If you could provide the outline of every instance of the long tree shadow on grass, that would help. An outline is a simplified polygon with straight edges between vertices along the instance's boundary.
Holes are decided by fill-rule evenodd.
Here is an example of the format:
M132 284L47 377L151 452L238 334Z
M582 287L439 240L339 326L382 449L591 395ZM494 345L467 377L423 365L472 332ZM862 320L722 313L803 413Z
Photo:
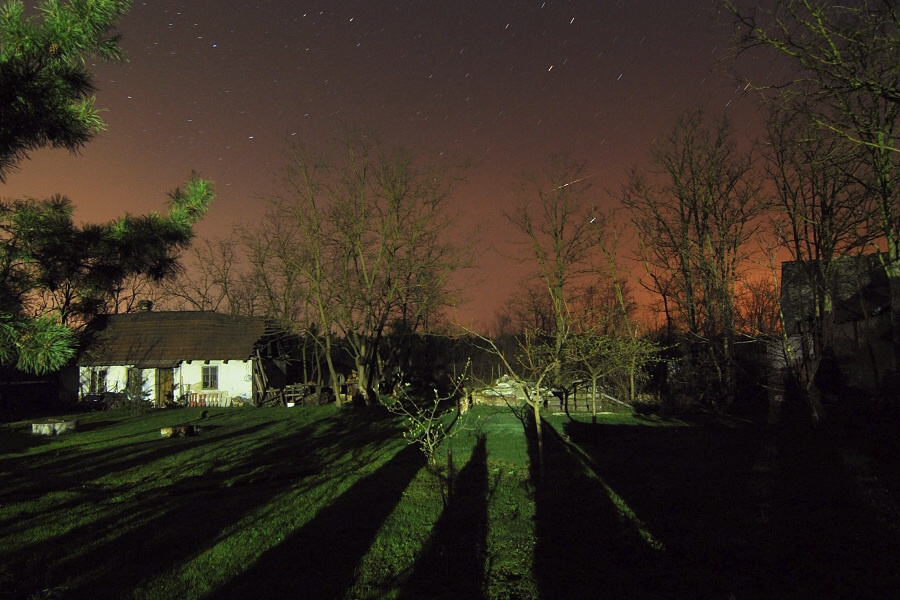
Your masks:
M863 493L869 482L862 487L855 474L844 462L841 448L829 434L813 428L790 414L783 420L772 496L773 567L770 577L783 592L781 597L838 598L900 598L900 539L896 525L884 521L878 504Z
M2 487L2 500L7 503L27 500L54 493L70 493L71 500L54 508L59 511L75 507L86 502L103 502L111 492L108 488L101 488L93 484L94 480L112 473L120 473L139 466L163 460L209 444L210 435L179 440L175 443L137 442L117 446L115 452L108 449L85 452L70 451L36 468L29 464L29 457L8 460L9 473L0 480ZM0 535L7 535L33 515L26 513L17 513L13 518L0 520ZM265 423L220 436L217 441L224 442L238 438L250 437L268 428Z
M866 508L856 485L823 437L790 427L780 432L778 452L774 460L762 460L762 428L706 419L677 426L657 427L597 426L573 422L565 425L565 434L587 454L606 482L666 545L657 572L666 581L671 596L697 598L900 597L896 567L900 562L896 536L881 530Z
M222 532L284 492L303 489L307 477L317 476L311 486L320 484L323 476L334 479L347 479L367 461L381 460L377 456L398 446L390 425L380 429L370 416L340 415L325 419L326 432L322 434L322 423L314 423L288 434L261 441L245 429L218 437L219 446L208 446L210 452L243 450L245 457L223 468L180 479L168 486L157 486L134 497L127 497L127 490L98 490L93 497L82 498L81 506L68 506L65 511L95 502L104 508L96 517L5 560L6 570L17 577L12 597L38 589L59 587L74 595L90 593L92 597L125 597L160 573L165 573L221 542ZM143 462L160 455L135 448L133 456L105 464L107 468L131 469L138 455ZM198 448L202 440L192 439L169 444L157 451L168 456ZM48 519L66 518L56 507ZM84 470L94 475L97 466L85 465ZM78 474L65 471L64 475L78 480Z
M5 455L28 452L30 449L51 443L54 440L49 436L41 436L33 434L30 430L26 430L22 428L13 428L0 424L0 454Z
M768 537L759 527L761 474L753 470L761 442L761 428L745 423L684 423L659 426L599 425L569 421L563 426L567 442L579 450L621 505L627 507L660 542L662 549L651 565L630 564L634 590L661 597L670 596L698 598L763 597L767 595L764 576L771 567L771 559L766 554ZM656 586L643 573L654 572Z
M485 435L479 435L469 461L456 477L451 498L437 522L412 568L412 574L406 582L400 595L400 599L443 598L458 598L475 599L484 597L486 548L488 523L488 503L490 492L488 478L486 440Z
M3 536L14 534L16 528L33 529L36 521L65 522L70 514L85 513L92 505L103 507L97 517L67 529L64 534L37 542L14 556L3 556L6 568L17 576L13 592L28 596L26 592L41 589L66 589L68 594L86 594L89 589L99 597L125 597L133 587L157 566L161 569L191 552L193 543L202 543L224 524L215 510L205 511L203 519L196 519L200 506L229 506L227 500L217 505L206 494L196 494L191 497L172 494L171 488L157 488L132 500L124 499L130 491L124 486L96 485L93 480L104 475L118 475L140 465L188 453L205 443L198 437L171 443L138 442L120 447L120 452L87 453L80 463L70 457L46 464L23 483L18 493L3 497L14 500L43 493L64 494L71 499L51 506L45 514L18 513L19 523L3 523ZM220 440L237 444L243 437L252 436L254 427L229 434ZM221 481L216 477L208 477L206 484L214 487ZM179 486L201 478L195 476L179 480Z
M535 506L535 542L534 573L542 598L561 599L598 597L611 598L672 598L658 566L664 552L659 540L631 510L611 494L612 490L587 467L583 458L567 446L568 442L547 423L543 423L544 473L539 472L540 460L533 421L529 418L524 420L529 446L529 458Z
M399 502L405 489L424 465L424 456L415 446L406 446L372 474L358 481L332 503L320 510L313 519L260 557L253 566L212 594L209 598L331 598L340 597L352 585L354 573L360 561L369 549L381 526Z

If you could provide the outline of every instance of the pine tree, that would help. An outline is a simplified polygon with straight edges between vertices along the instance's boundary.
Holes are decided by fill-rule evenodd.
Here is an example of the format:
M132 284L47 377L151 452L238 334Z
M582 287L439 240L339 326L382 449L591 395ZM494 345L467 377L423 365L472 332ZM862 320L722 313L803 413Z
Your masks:
M32 14L28 14L22 1L12 0L0 6L0 181L4 181L9 172L32 151L45 147L62 148L76 151L106 127L93 103L94 77L86 68L86 59L90 57L106 60L121 60L123 55L115 25L132 4L127 0L73 0L69 2L50 0L41 3Z
M204 216L214 196L211 184L193 174L186 185L171 194L168 215L124 216L103 224L75 225L71 201L62 196L41 200L0 201L0 364L11 364L27 372L44 373L59 369L74 356L76 340L73 329L87 324L129 277L140 275L156 281L174 275L178 269L178 253L190 244L195 223ZM116 25L132 4L126 0L46 0L29 12L21 1L13 0L0 5L0 182L34 151L43 148L64 148L76 151L106 128L94 104L94 76L85 66L88 57L120 61L123 57Z

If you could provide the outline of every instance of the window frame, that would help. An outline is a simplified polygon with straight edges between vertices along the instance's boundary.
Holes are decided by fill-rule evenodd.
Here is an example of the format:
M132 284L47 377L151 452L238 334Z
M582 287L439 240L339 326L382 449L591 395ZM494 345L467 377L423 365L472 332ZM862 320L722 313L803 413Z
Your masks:
M201 369L201 389L208 390L218 390L219 372L218 365L203 365Z
M93 368L90 372L89 394L96 395L104 394L110 390L108 390L108 369L104 368Z

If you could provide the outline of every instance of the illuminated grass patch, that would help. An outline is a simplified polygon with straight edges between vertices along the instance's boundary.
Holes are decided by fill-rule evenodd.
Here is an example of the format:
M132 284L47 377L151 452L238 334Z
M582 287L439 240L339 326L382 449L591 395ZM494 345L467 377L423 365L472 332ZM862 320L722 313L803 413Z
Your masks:
M754 469L762 430L749 424L648 420L621 414L603 415L597 425L553 415L545 423L545 476L536 474L534 429L507 410L478 408L440 454L437 468L427 469L421 451L404 443L400 421L377 410L345 410L329 406L298 409L210 409L199 437L162 439L160 427L200 422L201 410L156 411L137 417L114 413L81 414L82 430L75 435L36 439L23 423L0 431L0 578L8 597L220 598L267 597L354 598L550 598L605 597L709 597L774 596L794 579L815 590L816 574L828 571L832 590L857 590L861 582L890 596L899 589L893 566L900 556L897 546L862 509L848 477L813 450L789 452L775 470ZM822 538L838 539L821 561ZM829 503L825 511L807 511L812 500ZM791 560L791 573L779 568L779 560Z

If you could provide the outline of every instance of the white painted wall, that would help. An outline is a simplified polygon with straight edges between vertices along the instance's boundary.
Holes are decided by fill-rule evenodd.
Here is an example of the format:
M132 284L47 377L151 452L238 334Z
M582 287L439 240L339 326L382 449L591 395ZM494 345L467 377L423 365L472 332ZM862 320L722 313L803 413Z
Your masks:
M129 366L104 366L102 367L80 367L79 372L79 396L82 397L90 393L91 371L98 372L102 370L107 370L106 389L107 392L118 393L124 393L127 383L127 375Z
M201 361L183 362L175 371L176 399L193 393L210 395L216 394L228 400L237 397L250 401L252 395L252 361L220 361L212 360L208 364ZM218 368L218 388L214 390L206 390L202 388L202 370L203 366L214 366Z
M198 401L202 399L208 403L214 402L222 406L230 406L233 398L238 397L249 401L252 396L252 363L248 360L215 361L200 361L182 362L174 371L175 401L183 399L189 400L194 399ZM80 367L80 387L79 394L82 398L90 393L91 371L107 370L107 392L124 393L127 386L127 378L130 365L101 367ZM218 368L218 385L216 389L203 389L202 367L211 366ZM156 369L144 369L144 389L147 397L151 399L156 398Z

